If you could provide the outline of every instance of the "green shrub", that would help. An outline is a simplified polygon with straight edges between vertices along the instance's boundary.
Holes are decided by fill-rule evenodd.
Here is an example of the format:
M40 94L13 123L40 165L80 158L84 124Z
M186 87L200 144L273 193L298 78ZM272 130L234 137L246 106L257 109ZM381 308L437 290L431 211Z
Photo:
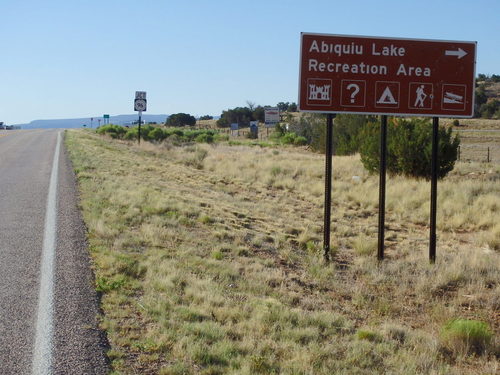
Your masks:
M186 142L190 142L194 141L199 142L203 142L208 143L213 142L213 138L215 133L213 130L196 130L188 129L190 130L185 130L183 133L183 138ZM200 137L199 139L198 141L198 137Z
M155 139L153 138L151 133L158 128L151 126L153 125L143 125L145 126L141 126L141 138L146 141L154 141Z
M375 116L367 116L347 114L337 114L333 123L333 152L337 155L347 155L355 153L359 151L360 140L360 132L367 122L375 122ZM323 114L305 114L298 118L291 117L286 120L289 122L289 129L298 135L307 139L305 143L301 140L301 144L305 144L309 144L314 151L325 152L326 130L327 117Z
M220 142L229 141L229 135L220 133L216 134L215 133L214 140L216 142Z
M149 132L149 136L150 140L156 141L159 142L163 141L167 136L166 132L161 128L157 127L156 127L151 131Z
M500 110L500 101L495 99L494 100L488 101L483 104L479 107L479 112L482 118L494 118L496 113Z
M196 136L195 141L198 143L213 143L214 139L214 136L211 134L207 132L208 133L202 133Z
M167 129L165 132L167 138L173 135L175 135L177 137L183 137L184 135L184 131L180 129Z
M290 133L285 133L280 139L282 144L294 144L294 142L297 136L296 133L292 132L288 132Z
M368 123L372 123L376 122L376 118L372 116L368 116L349 114L337 114L334 120L332 137L333 139L333 150L335 155L350 155L359 151L361 140L360 135L363 128Z
M456 354L482 354L490 345L493 335L491 330L487 323L475 320L455 319L448 322L443 328L441 332L441 338L444 346Z
M307 139L305 137L301 136L296 136L294 140L294 145L299 146L306 145L307 143Z
M134 128L129 128L124 135L124 137L123 138L127 140L137 140L138 136L138 128L136 127L132 127Z
M162 142L167 139L174 145L180 145L187 142L210 143L220 139L227 140L230 138L226 135L219 135L213 130L202 130L188 129L170 128L166 129L161 127L149 125L141 126L141 138L146 141L155 142ZM138 126L134 126L133 128L126 128L116 125L106 125L97 130L98 134L108 134L114 138L122 138L128 140L137 140L138 136Z
M289 125L289 129L298 135L306 138L307 142L315 152L325 152L326 126L326 114L306 113L297 118L293 117L288 118Z
M404 119L391 119L387 125L387 169L390 174L398 174L413 177L431 178L431 171L432 127L429 120L415 119L408 120ZM369 122L363 128L360 135L361 139L360 150L361 160L365 168L372 173L379 171L380 123ZM452 129L439 128L438 163L438 177L442 178L454 168L454 164L457 158L457 152L460 141L458 136L452 137Z
M122 138L125 133L126 133L127 129L119 125L109 124L99 127L96 131L97 133L101 135L106 134L112 137L113 138Z
M272 133L271 134L270 138L276 141L279 141L286 133L286 128L282 125L278 123L278 124L275 125Z
M308 143L307 138L303 136L299 136L296 132L287 132L278 124L275 129L271 137L273 140L282 144L297 145L295 146L305 145Z

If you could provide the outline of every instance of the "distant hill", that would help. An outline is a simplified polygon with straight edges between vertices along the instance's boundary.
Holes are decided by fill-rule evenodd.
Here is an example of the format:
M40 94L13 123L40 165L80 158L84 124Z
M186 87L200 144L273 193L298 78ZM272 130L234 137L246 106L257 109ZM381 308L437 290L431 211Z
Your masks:
M89 128L91 127L95 128L100 125L98 119L101 119L101 124L103 124L102 117L94 117L92 122L90 118L57 119L49 120L34 120L27 124L18 124L23 129L55 128L80 128L84 125ZM124 125L128 125L138 120L138 114L132 114L130 115L122 115L110 116L109 122L115 124ZM169 116L165 114L154 115L146 114L142 114L142 120L144 123L153 122L160 123L164 123Z

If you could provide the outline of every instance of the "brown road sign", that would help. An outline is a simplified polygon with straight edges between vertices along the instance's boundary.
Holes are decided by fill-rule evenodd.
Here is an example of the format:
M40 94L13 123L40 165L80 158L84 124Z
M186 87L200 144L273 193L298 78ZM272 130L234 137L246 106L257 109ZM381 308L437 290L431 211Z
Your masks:
M308 112L378 114L447 117L472 117L474 108L475 63L477 42L403 39L302 33L299 88L299 110Z

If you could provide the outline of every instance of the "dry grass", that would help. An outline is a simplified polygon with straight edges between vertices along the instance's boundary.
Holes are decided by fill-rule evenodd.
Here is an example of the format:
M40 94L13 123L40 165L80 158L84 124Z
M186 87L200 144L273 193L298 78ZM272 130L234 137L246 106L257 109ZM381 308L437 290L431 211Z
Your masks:
M325 266L321 254L324 157L303 150L222 145L178 147L144 144L140 147L103 138L86 131L70 131L66 139L80 183L83 209L96 270L97 287L103 294L104 322L113 349L109 353L115 373L175 374L495 374L499 369L497 338L482 356L456 356L440 343L441 328L452 319L475 319L489 324L496 338L500 329L499 184L500 166L494 166L490 174L481 164L463 163L439 185L438 261L433 267L427 260L429 182L388 178L387 227L387 260L379 264L372 255L377 231L378 178L364 172L358 157L334 157L333 225L334 261Z

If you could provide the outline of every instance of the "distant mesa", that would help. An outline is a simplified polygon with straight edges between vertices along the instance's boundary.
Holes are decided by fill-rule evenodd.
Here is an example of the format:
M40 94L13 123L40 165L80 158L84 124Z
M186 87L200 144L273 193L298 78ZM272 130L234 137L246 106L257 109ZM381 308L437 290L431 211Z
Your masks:
M27 124L16 124L23 129L35 129L58 128L79 128L86 127L90 128L91 126L95 128L99 126L99 118L103 124L102 117L94 117L92 122L90 117L86 118L61 119L47 120L34 120ZM137 114L133 114L129 115L122 115L110 116L109 123L121 125L130 125L138 119ZM164 123L169 115L163 114L156 115L150 114L142 114L142 121L145 123L151 122L156 123Z

